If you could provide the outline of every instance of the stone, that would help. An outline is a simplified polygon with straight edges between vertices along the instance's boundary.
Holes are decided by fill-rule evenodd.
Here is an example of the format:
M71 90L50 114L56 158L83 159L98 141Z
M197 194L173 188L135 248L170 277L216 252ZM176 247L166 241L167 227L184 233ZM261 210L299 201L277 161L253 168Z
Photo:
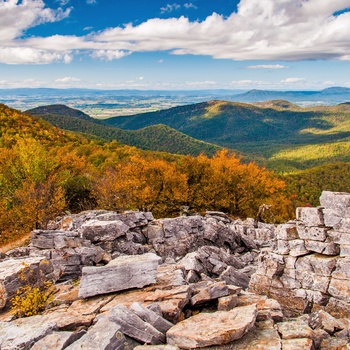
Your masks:
M63 331L74 331L82 327L90 327L96 315L96 314L83 315L78 312L74 310L70 310L66 307L62 307L64 308L46 310L43 314L42 318L48 322L55 323L58 330Z
M324 227L313 227L305 226L304 224L298 223L297 228L298 234L300 239L309 241L313 241L324 242L328 236L327 232L331 229Z
M108 303L113 299L113 296L108 295L106 296L101 296L90 298L86 300L83 299L74 301L69 307L68 310L70 312L74 312L82 316L95 314L99 313L100 309Z
M133 302L139 302L147 306L151 304L157 303L161 310L164 318L173 323L177 323L181 316L182 309L189 303L192 292L191 286L186 285L175 287L169 289L162 290L160 289L152 289L152 287L145 288L142 290L133 290L118 294L114 297L112 301L105 305L101 310L102 314L109 311L114 307L118 305L123 305L129 308Z
M228 266L223 273L220 274L219 279L226 282L226 284L231 284L236 285L245 289L248 287L250 279L249 275L246 274L240 271L231 266Z
M238 298L237 295L231 295L227 296L218 298L218 311L227 311L231 310L236 307L238 302Z
M277 242L277 253L282 255L286 255L289 254L290 250L289 241L285 240L283 240L279 239Z
M349 209L350 207L350 194L345 192L340 192L322 191L322 193L320 197L320 205L326 209L332 209L334 210L342 216L344 215L348 207Z
M321 350L349 350L350 348L350 346L349 339L331 338L327 339L325 339L321 342L320 349Z
M335 269L332 273L332 277L337 279L346 280L350 280L350 257L345 257L337 260L336 266Z
M290 251L289 254L294 257L302 256L308 254L309 252L310 251L306 249L305 245L305 241L300 239L295 239L297 240L290 240L289 243L289 247Z
M142 346L138 346L133 349L135 350L178 350L180 349L176 346L168 345L144 345Z
M296 271L304 271L314 273L320 276L331 276L337 264L337 257L332 257L326 256L319 254L312 254L305 256L301 257L296 261L295 266Z
M141 288L145 286L156 282L157 272L157 267L161 258L151 252L143 255L131 256L122 256L113 260L105 266L101 267L84 267L82 271L82 277L79 290L79 297L83 298L133 288Z
M194 306L208 302L212 300L218 299L220 297L226 296L229 294L228 289L226 282L215 282L213 283L201 282L193 286L193 291L195 294L191 299L191 305Z
M0 322L0 348L4 350L17 349L29 350L36 342L50 334L57 329L55 322L47 322L43 316L39 315L30 317L17 319L11 322Z
M324 255L328 255L332 256L337 255L340 253L340 248L338 244L337 244L332 241L321 242L317 241L308 240L306 241L305 242L305 248L311 252L314 252L319 253Z
M165 334L173 325L174 324L168 321L158 314L151 310L143 306L139 303L135 302L130 306L130 310L132 311L144 321L151 325L152 326L160 332L164 334Z
M315 207L317 208L311 207L300 207L296 209L296 219L302 222L307 226L323 226L324 224L324 220L323 216L322 207Z
M199 260L197 258L199 254L197 253L199 252L191 252L193 253L189 253L179 261L178 260L178 265L180 265L184 267L186 271L190 271L191 270L196 272L199 274L205 272L205 270L203 266Z
M340 257L350 257L350 245L346 245L342 244L340 246L340 254L339 252Z
M327 333L332 334L336 332L337 331L343 330L348 328L349 326L348 322L345 322L337 319L332 316L323 310L318 310L320 311L315 312L310 315L308 323L311 328L315 329L319 328L325 330Z
M121 330L121 326L111 321L106 318L100 318L96 324L90 328L86 334L65 349L70 350L111 350L109 349L118 350L124 350L125 345L125 338Z
M334 242L334 243L342 245L350 245L350 233L348 232L341 232L333 230L332 230L330 231L329 232L329 236Z
M129 227L119 220L112 221L90 220L82 225L80 229L81 235L82 237L91 241L92 242L100 242L113 241L117 238L125 235L129 229Z
M313 350L313 343L312 339L306 338L300 338L296 339L282 339L282 349L285 350Z
M56 277L53 267L50 261L41 256L42 257L30 257L0 261L0 309L9 307L10 299L15 296L18 289L26 285L31 285L34 287L41 287L48 281L55 281Z
M76 332L68 332L64 331L62 332L54 332L48 335L36 342L31 348L31 350L45 350L50 349L61 350L65 349L80 338L87 332L84 331Z
M250 305L248 306L236 307L235 309L226 312L222 311L218 311L214 313L201 313L191 317L177 324L167 332L167 340L168 344L177 346L184 349L189 349L214 345L219 345L226 344L234 340L242 338L254 325L256 320L257 312L255 305Z
M330 284L329 283L328 293L332 296L337 298L347 303L350 303L350 280L344 280L333 278L332 277Z
M339 225L342 219L342 215L339 211L332 209L328 209L324 208L323 210L322 208L324 218L324 222L325 226L332 228L333 227L339 227Z
M288 339L307 338L312 339L313 335L313 330L309 327L307 323L301 320L298 319L294 321L282 322L277 324L277 328L282 337L282 339Z
M142 343L153 344L153 345L165 343L165 335L149 324L143 320L126 307L122 305L118 305L109 311L107 316L109 320L114 322L121 326L121 331L126 335Z
M298 239L299 237L296 225L295 223L288 223L286 224L282 224L277 226L276 231L276 236L278 240L282 240L286 241L291 240Z

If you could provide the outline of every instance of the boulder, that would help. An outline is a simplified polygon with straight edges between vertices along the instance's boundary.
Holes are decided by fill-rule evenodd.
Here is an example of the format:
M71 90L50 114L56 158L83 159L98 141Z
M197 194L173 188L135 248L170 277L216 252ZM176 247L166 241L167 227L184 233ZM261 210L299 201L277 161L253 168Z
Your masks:
M164 334L173 326L173 324L165 319L161 316L155 312L150 309L143 306L139 303L136 302L131 305L130 310L133 312L143 320L152 326L160 332Z
M41 256L42 257L30 257L0 261L0 309L7 307L9 307L10 299L15 296L18 289L26 285L30 285L34 287L41 287L48 281L55 281L57 277L54 272L53 266L50 261Z
M142 343L153 344L153 345L165 343L165 335L148 323L144 321L129 309L122 305L118 305L109 311L108 316L107 314L109 320L112 321L121 326L121 331L126 335Z
M306 225L304 226L323 226L324 224L324 219L323 214L322 207L315 207L317 208L311 207L300 207L296 209L296 219L300 221Z
M45 350L50 349L61 350L65 349L80 338L86 333L85 331L73 332L69 332L64 331L60 332L54 332L48 335L36 342L30 350Z
M111 321L106 318L100 318L96 324L90 328L86 334L65 349L70 350L82 350L80 349L89 350L124 350L125 337L121 331L121 326Z
M107 293L133 288L141 288L145 286L156 282L157 268L161 258L151 252L143 255L131 256L122 256L113 260L105 266L99 267L84 267L82 271L82 277L79 292L79 297L84 298Z
M91 241L92 242L100 242L113 241L117 238L126 234L129 229L129 227L119 220L111 221L92 220L85 223L81 226L80 232L82 237Z
M212 283L203 281L198 283L193 286L193 291L194 295L191 299L191 305L194 306L208 302L229 295L228 286L227 288L226 282L214 282Z
M47 322L43 316L38 315L30 317L17 319L11 322L0 322L0 349L6 350L7 349L29 350L36 342L43 338L57 329L55 322Z
M234 340L239 339L245 334L254 326L257 314L257 311L255 305L248 305L250 306L237 307L229 312L219 311L212 313L201 313L191 317L177 324L167 332L167 340L168 344L177 346L184 349L189 349L214 345L219 345L226 344Z

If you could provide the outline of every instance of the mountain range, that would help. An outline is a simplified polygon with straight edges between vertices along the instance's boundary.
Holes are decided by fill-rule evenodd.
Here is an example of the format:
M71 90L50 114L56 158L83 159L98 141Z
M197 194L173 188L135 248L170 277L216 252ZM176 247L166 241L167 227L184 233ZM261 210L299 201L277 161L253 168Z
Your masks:
M203 141L195 139L168 126L163 124L158 124L152 125L136 130L125 130L108 125L105 121L97 120L78 110L62 105L49 105L28 110L24 113L39 117L62 129L83 133L97 137L107 141L116 140L121 143L126 145L133 146L146 150L158 151L179 154L199 155L201 152L210 156L222 147Z

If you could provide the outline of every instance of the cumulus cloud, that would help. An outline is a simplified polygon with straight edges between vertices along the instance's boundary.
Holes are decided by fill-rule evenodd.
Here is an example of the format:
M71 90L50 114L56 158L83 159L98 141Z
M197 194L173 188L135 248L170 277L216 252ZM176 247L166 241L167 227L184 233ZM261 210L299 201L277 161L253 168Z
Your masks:
M248 69L287 69L288 67L283 65L277 64L273 65L255 65L245 67Z
M98 33L91 33L84 36L62 36L38 37L23 39L25 30L39 24L62 20L69 15L70 9L48 9L42 0L0 0L0 47L1 45L0 61L4 63L48 63L61 60L69 62L74 54L87 51L95 59L110 60L120 59L133 52L167 51L177 55L206 55L219 59L246 60L282 60L287 61L313 59L329 59L350 60L350 12L341 12L350 6L350 0L241 0L238 6L238 10L227 17L214 13L202 21L191 21L185 17L161 19L155 17L135 26L131 24L121 27L109 28ZM172 3L161 9L165 12L175 11L180 5ZM274 65L265 65L264 69L282 69Z
M58 52L43 50L27 47L0 47L0 63L15 64L49 64L55 62L59 62L70 63L72 59L72 55L68 52Z
M218 84L214 81L192 81L190 82L186 82L186 85L193 88L193 87L197 88L212 87Z

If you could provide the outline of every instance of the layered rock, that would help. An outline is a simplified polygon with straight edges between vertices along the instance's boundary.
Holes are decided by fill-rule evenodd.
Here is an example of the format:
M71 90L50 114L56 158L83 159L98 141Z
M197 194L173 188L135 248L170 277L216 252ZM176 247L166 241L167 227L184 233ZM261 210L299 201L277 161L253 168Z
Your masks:
M277 242L276 251L261 255L259 267L250 282L250 289L255 292L266 294L278 300L284 307L288 314L295 315L321 308L339 317L350 316L350 291L349 255L347 251L350 246L350 227L347 223L350 219L350 194L324 191L320 198L321 206L316 208L298 208L295 221L280 225L276 228Z
M147 254L132 256L122 256L111 261L106 266L96 267L84 267L83 269L79 292L79 297L84 298L101 294L104 294L132 288L141 288L152 283L156 282L157 268L161 258L152 253L147 253Z

